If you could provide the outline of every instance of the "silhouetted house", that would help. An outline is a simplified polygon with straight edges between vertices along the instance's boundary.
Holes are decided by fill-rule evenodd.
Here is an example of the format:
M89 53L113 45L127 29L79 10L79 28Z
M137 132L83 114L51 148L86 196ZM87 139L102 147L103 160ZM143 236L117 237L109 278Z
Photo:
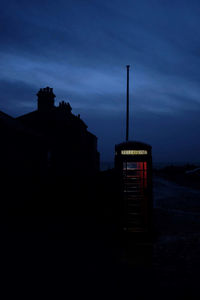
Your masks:
M23 126L20 122L6 114L0 111L0 139L1 143L0 152L0 159L1 177L27 175L31 175L32 176L40 174L44 174L45 170L45 149L42 136L27 128Z
M59 103L59 106L55 106L54 102L55 96L52 88L47 87L39 90L37 94L38 98L38 105L37 110L21 116L16 119L22 126L29 130L34 132L37 136L42 136L42 149L45 148L45 160L42 153L42 159L46 164L46 172L55 175L94 175L99 169L99 154L97 150L97 137L87 130L87 125L81 120L80 115L76 116L71 112L72 110L70 104L63 101Z

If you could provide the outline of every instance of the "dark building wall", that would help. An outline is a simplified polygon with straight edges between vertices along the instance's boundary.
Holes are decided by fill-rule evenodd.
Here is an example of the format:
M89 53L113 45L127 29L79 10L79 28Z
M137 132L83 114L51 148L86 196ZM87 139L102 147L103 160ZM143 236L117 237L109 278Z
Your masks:
M35 134L24 127L17 121L13 118L1 112L0 113L0 141L1 139L0 155L1 175L4 176L36 176L40 174L44 174L45 170L45 150L43 141L42 137Z

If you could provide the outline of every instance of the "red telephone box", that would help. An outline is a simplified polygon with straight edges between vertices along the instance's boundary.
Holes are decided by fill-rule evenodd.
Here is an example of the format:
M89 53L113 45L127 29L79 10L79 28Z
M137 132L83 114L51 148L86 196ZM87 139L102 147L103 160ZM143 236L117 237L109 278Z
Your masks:
M147 233L151 231L152 213L152 161L151 146L147 144L139 142L125 142L115 146L115 169L119 176L120 180L121 202L121 227L123 231L132 232L145 232Z

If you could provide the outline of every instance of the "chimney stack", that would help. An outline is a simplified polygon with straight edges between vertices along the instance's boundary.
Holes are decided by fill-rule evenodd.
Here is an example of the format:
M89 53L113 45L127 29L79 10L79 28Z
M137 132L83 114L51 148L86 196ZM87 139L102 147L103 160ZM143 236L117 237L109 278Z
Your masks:
M41 88L37 94L38 98L38 111L48 111L54 108L54 100L55 96L53 92L53 88L45 87L47 88Z

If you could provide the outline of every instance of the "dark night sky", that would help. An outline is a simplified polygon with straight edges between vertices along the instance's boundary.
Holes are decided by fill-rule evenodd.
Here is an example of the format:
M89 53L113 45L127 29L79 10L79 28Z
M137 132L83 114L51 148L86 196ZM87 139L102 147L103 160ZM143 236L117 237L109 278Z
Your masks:
M130 126L131 138L149 143L153 146L153 162L199 162L200 144L199 134L200 122L200 29L200 1L156 0L64 0L2 1L1 3L0 22L1 39L0 46L0 84L1 88L0 105L1 110L13 116L17 116L35 109L36 105L36 94L40 87L52 86L56 95L56 103L61 100L69 101L75 114L79 113L88 126L89 131L97 135L99 148L102 162L113 160L115 144L123 141L125 137L126 66L130 63L130 109L131 115Z

